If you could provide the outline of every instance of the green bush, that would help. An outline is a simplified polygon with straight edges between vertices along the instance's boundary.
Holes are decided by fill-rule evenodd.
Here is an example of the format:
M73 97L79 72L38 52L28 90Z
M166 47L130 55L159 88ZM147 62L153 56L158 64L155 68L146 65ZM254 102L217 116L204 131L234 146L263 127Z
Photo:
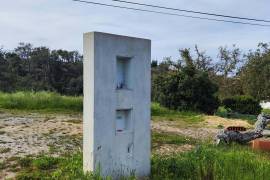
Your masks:
M185 67L178 71L172 71L165 74L161 74L153 80L153 87L154 93L153 100L155 100L165 107L175 110L186 111L186 110L203 112L209 114L213 114L219 106L219 102L217 97L215 96L219 88L211 81L206 73L200 71L190 67Z
M253 98L249 96L236 96L232 97L226 98L222 101L222 105L227 109L230 109L235 112L242 114L250 114L257 115L261 113L262 109L262 108L260 105L259 101L258 101Z
M226 109L226 108L222 106L220 107L219 107L215 114L217 116L223 117L224 118L228 118L229 116L229 114L231 110L230 109Z

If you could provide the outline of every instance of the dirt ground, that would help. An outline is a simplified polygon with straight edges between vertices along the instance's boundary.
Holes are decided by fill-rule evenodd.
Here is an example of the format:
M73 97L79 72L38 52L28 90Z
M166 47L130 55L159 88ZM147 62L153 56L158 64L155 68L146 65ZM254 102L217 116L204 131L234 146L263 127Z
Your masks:
M81 116L67 115L46 115L36 114L16 115L2 112L0 115L0 152L6 149L10 149L5 153L1 153L0 158L1 160L9 158L15 156L35 155L41 153L48 153L50 149L53 145L57 147L61 140L62 141L73 136L80 135L82 134L82 129ZM64 146L70 146L74 145L70 142L68 142L72 144L67 144ZM73 147L63 147L64 149Z
M53 155L57 155L63 152L70 151L74 151L82 148L82 114L71 114L73 115L63 114L25 113L20 113L0 112L0 163L4 163L9 159L16 157L22 157L30 155L33 156L43 153ZM219 130L219 127L225 127L234 125L243 126L248 128L252 127L247 122L239 120L228 120L223 118L212 116L206 116L205 121L201 123L200 127L178 128L175 126L174 122L168 121L156 122L152 122L152 130L159 132L167 132L202 140L209 139L213 139ZM166 153L175 152L182 152L191 150L194 146L186 144L178 146L176 145L169 145L165 144L155 151L158 152ZM10 172L4 169L5 170L0 171L0 177L14 177L15 173Z

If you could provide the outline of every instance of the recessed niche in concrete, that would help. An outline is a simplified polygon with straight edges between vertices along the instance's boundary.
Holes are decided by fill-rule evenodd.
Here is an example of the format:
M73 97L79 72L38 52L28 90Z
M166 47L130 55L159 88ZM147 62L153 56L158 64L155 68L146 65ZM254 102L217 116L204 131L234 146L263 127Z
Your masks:
M128 132L132 132L132 128L131 111L133 110L117 110L116 113L116 133Z
M151 71L151 40L129 37L97 32L93 32L84 34L84 91L83 136L83 161L84 171L97 171L103 176L109 176L119 180L121 176L129 176L134 174L138 177L143 177L149 175L150 171L151 143L150 127Z
M131 86L131 82L130 74L131 76L130 67L131 69L130 64L131 58L127 57L122 57L118 56L116 61L117 65L117 81L116 88L119 89L131 89L130 84Z

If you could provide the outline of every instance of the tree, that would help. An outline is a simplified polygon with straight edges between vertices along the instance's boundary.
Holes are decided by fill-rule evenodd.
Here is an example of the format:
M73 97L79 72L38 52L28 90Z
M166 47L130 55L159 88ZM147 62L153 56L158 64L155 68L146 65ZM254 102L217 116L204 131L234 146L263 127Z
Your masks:
M241 52L239 48L235 48L237 47L234 44L232 50L230 50L226 47L220 47L219 50L219 56L218 54L219 61L216 65L216 72L221 74L224 78L224 79L230 76L234 76L236 75L238 71L236 71L240 68L240 64L242 61L241 56Z
M215 95L218 90L218 88L209 78L207 73L197 69L193 63L194 61L191 56L188 49L180 50L182 59L178 62L174 63L168 60L163 63L171 66L167 70L162 73L157 74L153 79L152 85L153 99L158 102L162 105L171 109L180 110L190 110L199 111L211 114L217 109L218 105L218 100Z
M83 85L82 78L83 70L82 57L77 51L55 50L51 50L46 47L35 47L28 43L19 43L19 46L12 51L6 52L2 49L0 49L0 91L10 92L20 90L26 90L37 91L42 90L55 91L63 94L78 95L82 94Z
M22 60L26 61L27 66L27 70L30 74L31 70L31 62L30 60L33 48L32 44L28 43L25 43L21 42L17 48L16 47L14 51Z
M270 100L270 80L269 82L270 76L270 50L269 45L264 43L259 43L258 48L255 52L250 51L246 57L246 63L241 70L240 74L240 78L243 88L244 93L248 95L252 96L259 100Z
M158 65L158 61L157 60L153 60L152 62L151 60L151 68L156 68Z
M215 66L214 68L215 70L215 74L211 76L211 78L219 87L219 97L222 99L235 95L243 95L242 85L241 84L239 76L239 70L241 69L243 62L243 58L242 58L240 49L238 49L234 44L232 49L228 49L227 47L221 47L219 48L218 61Z

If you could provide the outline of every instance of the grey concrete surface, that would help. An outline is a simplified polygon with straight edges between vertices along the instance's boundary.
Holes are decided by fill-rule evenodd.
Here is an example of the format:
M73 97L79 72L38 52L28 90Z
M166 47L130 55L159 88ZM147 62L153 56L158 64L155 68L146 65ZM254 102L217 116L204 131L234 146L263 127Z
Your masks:
M140 177L149 175L150 171L150 157L151 149L150 122L151 62L151 41L146 39L136 38L96 32L84 33L84 98L83 147L84 171L95 171L99 170L103 176L111 176L117 179L121 175L127 176L133 173Z

